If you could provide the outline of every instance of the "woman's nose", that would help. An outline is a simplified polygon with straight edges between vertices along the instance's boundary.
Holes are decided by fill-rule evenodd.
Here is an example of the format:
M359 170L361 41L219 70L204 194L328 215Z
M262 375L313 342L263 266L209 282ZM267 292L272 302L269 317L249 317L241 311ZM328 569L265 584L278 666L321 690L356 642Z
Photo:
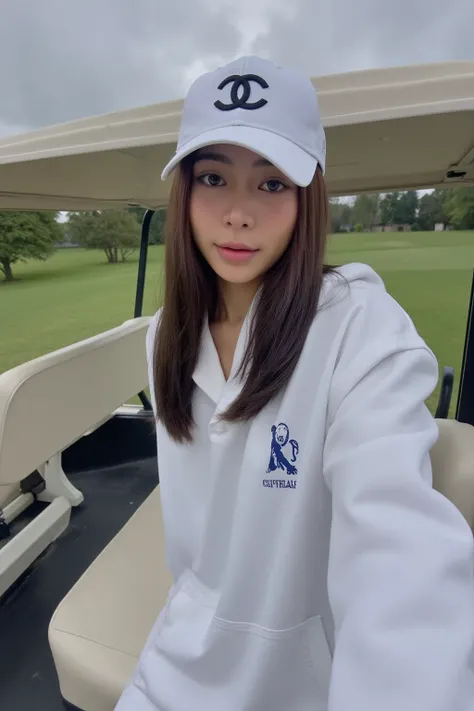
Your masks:
M227 226L236 230L243 229L251 229L254 225L254 219L244 208L238 205L233 205L225 214L224 219Z

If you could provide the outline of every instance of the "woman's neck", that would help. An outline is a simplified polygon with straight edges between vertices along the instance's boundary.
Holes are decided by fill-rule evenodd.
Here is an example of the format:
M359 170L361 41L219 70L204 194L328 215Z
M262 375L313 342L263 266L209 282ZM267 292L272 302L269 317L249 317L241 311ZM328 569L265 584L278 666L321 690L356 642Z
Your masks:
M218 321L237 326L242 324L260 285L260 281L255 281L242 284L236 284L219 280L219 298L220 302L218 312Z

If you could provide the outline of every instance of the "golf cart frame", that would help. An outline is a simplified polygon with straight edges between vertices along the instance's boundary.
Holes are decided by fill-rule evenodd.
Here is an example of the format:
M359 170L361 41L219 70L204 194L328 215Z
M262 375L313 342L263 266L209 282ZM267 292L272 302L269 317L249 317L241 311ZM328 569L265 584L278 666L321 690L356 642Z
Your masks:
M115 329L43 357L0 375L0 485L21 485L21 494L7 505L18 512L46 491L51 500L46 515L56 516L56 527L38 529L38 519L31 521L20 544L13 539L0 549L0 590L20 575L38 554L68 526L71 508L80 504L81 495L72 489L60 463L77 456L97 432L124 417L130 423L143 423L152 407L145 393L146 367L144 336L149 320L142 316L150 224L155 210L166 206L170 186L160 181L161 168L174 153L183 101L173 101L41 129L0 142L0 210L97 210L138 204L147 208L143 222L133 319ZM359 72L315 78L328 145L327 183L330 196L405 189L474 184L474 62L451 63ZM171 580L166 570L158 486L57 606L49 628L49 638L63 698L69 707L85 711L112 711L167 593ZM455 421L448 418L454 373L445 367L437 413L440 437L432 453L434 485L458 506L470 524L474 526L474 286L473 282ZM100 382L72 418L71 405L84 395L79 389L70 391L71 372L81 372L80 382ZM33 397L50 392L58 393L53 410L28 421ZM19 427L30 433L39 428L42 435L32 442L28 457L20 458ZM150 447L128 430L128 439L138 459ZM123 364L109 380L102 378L105 362ZM123 403L138 391L143 408L124 408Z

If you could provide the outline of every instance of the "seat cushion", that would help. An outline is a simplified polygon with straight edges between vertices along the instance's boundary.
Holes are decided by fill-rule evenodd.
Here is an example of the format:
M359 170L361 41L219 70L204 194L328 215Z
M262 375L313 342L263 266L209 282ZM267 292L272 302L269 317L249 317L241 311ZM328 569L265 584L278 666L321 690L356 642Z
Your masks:
M9 484L5 485L0 485L0 510L6 506L18 496L21 494L21 487L17 484Z
M50 624L49 636L63 697L83 711L112 711L134 669L152 626L165 602L172 580L166 566L159 490L158 486L117 535L102 552L59 605ZM473 527L474 519L474 427L451 420L438 420L440 436L431 453L434 486L458 507Z
M474 427L469 424L463 423L450 419L438 419L439 438L430 452L433 472L433 487L451 501L462 513L472 529L474 530Z
M83 711L113 711L125 685L132 673L154 622L165 603L172 579L166 567L159 490L158 486L87 570L56 609L49 628L49 639L59 679L62 696Z

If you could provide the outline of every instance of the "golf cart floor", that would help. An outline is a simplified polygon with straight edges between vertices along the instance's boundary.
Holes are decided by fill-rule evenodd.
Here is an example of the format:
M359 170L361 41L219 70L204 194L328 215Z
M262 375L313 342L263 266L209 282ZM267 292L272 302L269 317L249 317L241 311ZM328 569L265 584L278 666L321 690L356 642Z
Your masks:
M71 474L69 479L84 495L84 503L72 511L70 526L44 553L0 600L0 711L65 711L48 642L48 626L55 609L76 581L100 552L123 526L158 483L156 461L154 457L136 462ZM27 515L34 514L34 504Z

